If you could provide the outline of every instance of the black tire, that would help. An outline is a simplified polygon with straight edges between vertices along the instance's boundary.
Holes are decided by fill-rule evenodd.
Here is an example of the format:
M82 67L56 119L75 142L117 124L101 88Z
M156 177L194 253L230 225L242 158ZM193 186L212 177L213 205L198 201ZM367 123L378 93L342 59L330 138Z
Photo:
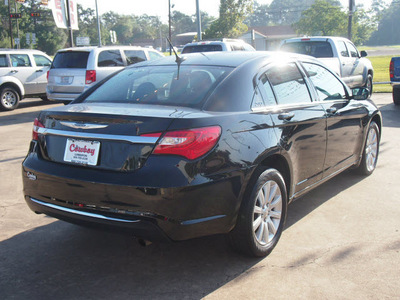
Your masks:
M368 89L369 90L369 94L371 97L373 90L373 79L371 74L368 74L366 83L364 87Z
M251 183L250 189L243 201L234 230L229 235L229 240L232 246L241 253L256 257L263 257L268 255L277 244L282 233L286 218L287 210L287 196L285 183L281 174L275 169L268 169L262 172L259 172L259 176ZM263 192L267 192L271 200L263 203L264 196Z
M51 101L46 97L48 96L43 96L39 98L42 99L40 100L47 102Z
M393 86L392 95L394 104L396 105L400 105L400 86Z
M14 88L10 87L5 87L1 89L0 96L0 110L9 111L16 109L19 105L20 97L18 93Z
M357 169L357 172L362 175L367 175L367 176L372 174L376 167L377 162L379 153L380 131L378 126L373 120L369 126L367 135L363 150L362 159L361 157L361 162Z

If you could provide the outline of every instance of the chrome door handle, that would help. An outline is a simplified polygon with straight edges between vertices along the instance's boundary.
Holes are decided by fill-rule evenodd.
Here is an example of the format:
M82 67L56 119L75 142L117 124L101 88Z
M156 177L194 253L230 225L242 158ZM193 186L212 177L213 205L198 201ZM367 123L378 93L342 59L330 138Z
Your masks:
M11 70L10 73L14 73L12 74L17 73L18 73L18 70Z
M329 114L335 114L337 112L337 108L335 107L331 107L329 108L325 111Z
M43 70L39 69L41 70L36 70L36 72L43 72Z
M278 117L279 120L291 120L294 116L296 114L292 113L281 113L283 114L279 114Z

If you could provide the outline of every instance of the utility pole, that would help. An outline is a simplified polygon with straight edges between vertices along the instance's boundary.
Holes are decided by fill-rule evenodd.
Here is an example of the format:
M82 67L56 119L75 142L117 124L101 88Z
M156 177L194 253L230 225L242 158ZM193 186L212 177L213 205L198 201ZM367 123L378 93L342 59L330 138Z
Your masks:
M201 41L202 40L201 25L201 16L199 6L199 0L196 0L196 7L197 23L197 41Z
M169 40L172 44L171 37L171 5L170 0L168 0L169 10L168 19L169 17ZM169 50L170 55L172 55L172 51L171 47L172 48L170 44L170 52Z
M73 42L73 34L71 26L71 21L70 8L70 4L69 0L66 0L67 10L67 23L69 34L70 47L74 47Z
M95 0L96 8L97 25L98 31L98 37L99 41L98 46L100 47L102 46L101 39L100 21L99 18L98 9L97 0Z
M355 6L355 0L349 0L349 9L348 26L348 39L351 40L352 38L352 19Z
M11 16L11 7L10 0L8 2L9 18L9 23L10 37L10 41L11 49L13 49L14 48L13 41L12 23Z

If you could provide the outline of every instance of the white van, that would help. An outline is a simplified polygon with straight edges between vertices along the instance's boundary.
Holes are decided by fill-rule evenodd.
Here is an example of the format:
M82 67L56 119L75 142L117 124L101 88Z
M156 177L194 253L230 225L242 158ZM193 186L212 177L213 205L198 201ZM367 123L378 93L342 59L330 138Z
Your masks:
M56 54L48 74L48 82L46 92L49 100L61 101L65 103L71 102L84 91L98 82L115 72L120 70L129 65L148 60L152 60L160 58L165 55L153 49L134 46L103 46L101 47L76 47L59 50Z

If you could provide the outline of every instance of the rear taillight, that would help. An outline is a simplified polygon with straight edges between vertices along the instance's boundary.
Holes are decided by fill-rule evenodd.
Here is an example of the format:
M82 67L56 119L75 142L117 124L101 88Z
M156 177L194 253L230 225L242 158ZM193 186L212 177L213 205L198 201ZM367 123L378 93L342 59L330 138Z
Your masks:
M196 159L202 156L212 149L218 141L221 134L221 128L218 126L211 126L213 127L208 127L175 131L166 132L161 138L153 151L153 154L160 154L177 155L185 157L191 160ZM161 136L161 133L154 133L152 134L146 134L142 136L149 136L156 137Z
M96 71L94 70L87 70L86 73L86 77L85 82L86 84L90 84L96 81Z
M48 69L46 77L47 81L48 81L50 69L49 71Z
M394 63L392 60L390 63L389 74L390 72L390 78L394 78Z
M39 118L35 118L33 126L32 139L34 140L38 140L38 129L40 128L44 128L44 125L37 119Z

